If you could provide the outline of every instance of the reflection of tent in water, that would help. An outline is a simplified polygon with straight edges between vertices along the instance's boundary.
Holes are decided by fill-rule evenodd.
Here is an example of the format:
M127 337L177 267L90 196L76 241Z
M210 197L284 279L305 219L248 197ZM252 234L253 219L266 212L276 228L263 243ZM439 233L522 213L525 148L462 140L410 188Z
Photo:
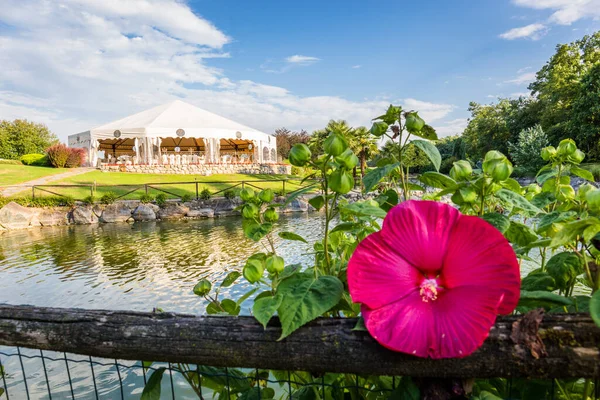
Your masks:
M276 137L267 134L181 101L177 100L170 103L147 110L78 134L70 135L68 141L70 147L77 147L86 149L88 153L88 164L95 166L101 163L145 164L168 165L237 163L273 163L277 162Z

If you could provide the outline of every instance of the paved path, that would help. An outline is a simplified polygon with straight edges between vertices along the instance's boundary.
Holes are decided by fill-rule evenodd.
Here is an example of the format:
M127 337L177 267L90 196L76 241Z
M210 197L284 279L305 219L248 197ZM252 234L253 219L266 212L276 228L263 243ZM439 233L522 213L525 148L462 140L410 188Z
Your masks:
M95 170L95 168L75 168L63 173L47 176L13 185L9 186L4 189L0 188L0 194L6 197L14 195L27 189L34 185L44 185L59 180L70 177L75 176L89 172Z

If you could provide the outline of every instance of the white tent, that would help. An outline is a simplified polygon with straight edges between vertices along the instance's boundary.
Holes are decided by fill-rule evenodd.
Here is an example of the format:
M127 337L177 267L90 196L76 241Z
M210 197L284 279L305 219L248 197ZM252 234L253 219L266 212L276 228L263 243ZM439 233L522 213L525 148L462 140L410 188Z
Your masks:
M199 108L179 100L171 102L77 134L69 136L69 146L86 148L88 152L88 160L91 165L97 165L98 158L105 154L105 159L119 155L128 154L133 157L140 163L161 163L162 153L192 151L202 155L202 161L209 163L221 163L223 154L245 154L253 163L275 163L277 158L275 137Z

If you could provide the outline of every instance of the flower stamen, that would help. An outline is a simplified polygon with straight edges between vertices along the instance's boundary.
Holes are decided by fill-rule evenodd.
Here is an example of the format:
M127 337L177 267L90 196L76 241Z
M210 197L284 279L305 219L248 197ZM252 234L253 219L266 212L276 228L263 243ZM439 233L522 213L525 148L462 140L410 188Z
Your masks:
M420 286L420 294L422 297L423 302L436 301L438 294L438 285L436 279L424 279Z

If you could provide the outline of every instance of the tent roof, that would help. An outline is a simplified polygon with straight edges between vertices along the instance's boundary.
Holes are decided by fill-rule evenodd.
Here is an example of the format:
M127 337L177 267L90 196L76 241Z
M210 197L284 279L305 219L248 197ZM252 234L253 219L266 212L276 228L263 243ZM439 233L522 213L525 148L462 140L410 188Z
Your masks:
M275 140L270 135L246 126L179 100L175 100L169 103L146 110L132 115L100 126L89 131L92 137L96 139L104 139L113 138L116 130L120 130L122 138L131 137L178 137L177 130L182 128L185 132L185 137L260 140L271 142Z

